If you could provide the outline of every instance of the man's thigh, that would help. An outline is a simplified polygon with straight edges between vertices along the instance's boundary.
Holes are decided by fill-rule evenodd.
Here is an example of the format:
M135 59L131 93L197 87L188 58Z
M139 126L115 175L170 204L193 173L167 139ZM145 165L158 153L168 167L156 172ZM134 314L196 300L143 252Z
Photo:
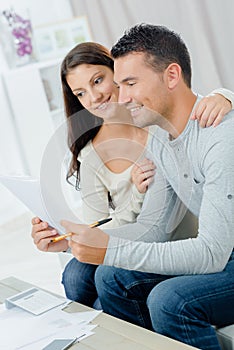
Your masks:
M99 285L102 284L111 288L115 293L120 294L128 298L138 299L138 297L143 301L144 297L146 299L151 290L159 283L174 276L168 276L129 270L107 266L99 266L96 271L96 275L95 278Z
M230 259L225 269L221 272L209 274L178 276L169 280L165 281L154 288L149 295L148 304L151 309L156 311L163 304L170 313L177 313L192 314L200 318L203 314L204 319L211 324L221 327L234 323L234 260Z

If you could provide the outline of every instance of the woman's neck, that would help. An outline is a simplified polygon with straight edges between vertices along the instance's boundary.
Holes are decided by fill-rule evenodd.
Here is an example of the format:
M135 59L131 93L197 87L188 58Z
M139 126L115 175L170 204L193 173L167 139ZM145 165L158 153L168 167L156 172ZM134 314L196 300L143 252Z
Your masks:
M111 139L122 138L132 140L136 140L142 143L144 143L144 139L147 138L148 131L147 129L139 128L135 126L130 124L114 123L104 123L100 129L98 133L94 139L93 142L94 145L104 141L107 140Z
M145 147L147 143L148 131L147 129L142 129L131 125L123 124L115 124L103 124L100 130L92 142L94 148L99 156L102 160L106 167L110 170L115 173L121 173L137 161L145 151Z

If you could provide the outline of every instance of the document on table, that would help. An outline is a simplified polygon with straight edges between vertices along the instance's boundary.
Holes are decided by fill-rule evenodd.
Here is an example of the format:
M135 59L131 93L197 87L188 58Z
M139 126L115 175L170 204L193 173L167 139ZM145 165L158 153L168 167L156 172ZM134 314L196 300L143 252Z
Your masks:
M5 300L5 304L8 309L15 307L19 307L35 315L39 315L52 309L60 305L65 303L68 299L57 297L47 292L34 287L17 294L10 297Z
M82 221L77 217L73 211L69 206L66 201L61 187L57 184L55 188L51 188L50 185L45 183L41 184L39 180L30 176L8 176L0 175L0 182L22 202L34 215L38 216L42 220L47 222L53 227L57 229L59 233L65 233L65 229L60 225L60 221L64 219L78 223L82 223Z
M7 310L4 305L0 305L0 344L2 349L7 350L16 350L20 349L27 350L40 350L55 339L68 338L77 338L79 341L84 338L93 334L93 329L97 326L88 324L88 321L84 321L79 315L79 313L69 313L65 312L58 307L38 316L33 315L20 308L16 307ZM91 317L87 316L88 320L93 320L101 311L91 311L92 314ZM86 314L90 313L88 310Z

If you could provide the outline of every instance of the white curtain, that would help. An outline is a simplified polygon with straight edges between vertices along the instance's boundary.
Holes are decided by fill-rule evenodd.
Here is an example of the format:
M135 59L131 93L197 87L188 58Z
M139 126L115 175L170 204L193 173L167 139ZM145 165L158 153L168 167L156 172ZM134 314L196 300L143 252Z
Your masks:
M122 35L125 29L137 23L150 23L164 25L173 30L181 34L191 54L193 73L193 90L205 94L213 89L221 86L234 90L233 68L232 65L234 61L234 48L232 35L234 34L234 0L70 0L73 11L75 16L86 15L88 19L94 41L100 42L110 48Z

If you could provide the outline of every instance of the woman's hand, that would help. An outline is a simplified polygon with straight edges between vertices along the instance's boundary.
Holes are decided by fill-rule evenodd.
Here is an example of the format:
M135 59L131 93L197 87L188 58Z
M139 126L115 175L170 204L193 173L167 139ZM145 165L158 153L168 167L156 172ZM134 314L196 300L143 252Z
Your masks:
M145 193L147 190L149 185L153 180L155 173L155 169L156 167L152 161L146 158L141 162L137 163L133 168L131 172L132 183L133 182L140 193Z
M32 220L32 230L31 235L34 241L34 243L37 247L40 250L45 252L49 251L50 252L57 252L66 251L68 248L68 240L64 239L55 243L51 242L52 239L59 235L56 230L50 227L49 226L47 222L42 222L39 217L34 217Z
M196 106L191 117L192 120L198 120L201 127L207 127L212 126L210 125L216 126L221 122L223 118L227 113L231 111L232 107L231 102L223 96L220 94L215 93L215 94L207 96L201 99L201 100Z

